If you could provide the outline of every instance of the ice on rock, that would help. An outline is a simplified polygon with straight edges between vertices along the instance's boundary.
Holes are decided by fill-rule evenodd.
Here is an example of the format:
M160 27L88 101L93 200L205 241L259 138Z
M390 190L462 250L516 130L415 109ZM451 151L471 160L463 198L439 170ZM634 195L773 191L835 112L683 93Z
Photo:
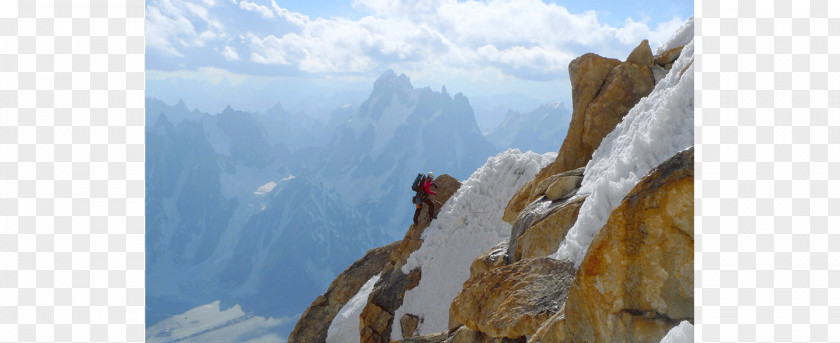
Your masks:
M650 95L642 99L629 112L610 134L605 137L587 165L579 194L590 194L582 206L577 220L552 258L572 260L579 267L593 238L606 222L610 214L642 177L655 167L677 153L693 145L694 106L693 19L690 19L664 47L679 43L686 38L690 39L670 71L655 87Z

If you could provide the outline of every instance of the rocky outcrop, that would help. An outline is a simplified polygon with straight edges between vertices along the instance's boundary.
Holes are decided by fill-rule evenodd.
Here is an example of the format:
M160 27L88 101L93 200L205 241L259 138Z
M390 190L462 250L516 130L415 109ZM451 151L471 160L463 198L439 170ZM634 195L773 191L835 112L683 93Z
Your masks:
M400 320L401 330L404 338L415 336L415 332L420 322L420 318L416 316L409 314L405 314Z
M588 247L578 270L572 262L546 257L557 251L568 232L574 225L586 199L599 193L580 193L586 164L605 136L612 131L634 105L651 91L666 67L670 68L681 52L681 47L653 56L647 41L642 41L623 62L591 54L583 55L569 64L575 110L568 133L554 161L543 169L511 198L502 218L512 226L508 240L489 248L494 242L483 242L481 248L487 251L472 262L469 277L449 307L449 331L417 337L418 332L428 333L446 322L428 312L421 315L409 313L417 301L441 301L411 293L412 305L400 310L406 291L418 286L424 271L417 267L405 275L402 270L409 255L423 244L421 238L430 221L424 216L418 225L412 225L404 238L393 250L360 316L361 342L390 342L392 328L403 332L402 342L438 343L571 342L657 342L673 327L683 321L693 322L693 149L682 151L644 176L611 213ZM438 199L441 204L459 188L456 180L446 181L438 179L438 184L449 184ZM450 237L435 231L435 241L450 238L461 244L464 231ZM466 261L451 263L451 268L465 268ZM426 278L439 278L430 270Z
M517 240L512 252L512 261L548 256L557 251L557 249L569 230L574 224L576 220L580 209L587 196L578 196L562 203L554 208L551 214L547 216L542 220L529 227Z
M398 268L402 266L409 255L420 247L422 243L421 236L431 221L427 205L423 202L420 216L416 225L412 224L396 250L390 257L391 262ZM435 204L436 213L438 213L446 201L459 189L461 185L459 181L446 173L437 177L434 181L439 187L432 189L438 194L434 196L429 197Z
M681 53L684 46L680 46L675 48L665 51L658 55L654 57L654 62L658 65L662 67L666 70L670 70L674 61L679 57Z
M462 326L452 333L449 338L443 343L523 343L526 341L521 337L516 339L504 338L490 337L479 331L473 330L465 326Z
M529 257L539 257L549 255L541 253L542 249L551 249L552 245L556 249L568 230L575 222L581 202L585 199L585 195L576 196L583 176L584 168L582 167L546 178L536 187L534 197L538 198L520 212L513 225L508 245L507 262L514 262L521 259L523 248L528 251L533 247L540 250L526 253ZM547 234L552 236L535 236L536 232L528 234L527 246L523 246L518 240L529 231L536 228L540 235ZM517 256L516 250L520 250Z
M405 292L417 286L420 282L421 272L419 268L412 270L407 276L398 268L392 268L390 264L385 270L369 296L368 301L360 316L360 328L361 342L390 342L391 328L394 323L394 313L402 304Z
M405 263L409 255L422 245L422 234L428 226L431 220L424 203L421 215L416 225L411 225L404 238L390 256L388 264L383 268L381 276L371 293L360 317L360 328L361 342L390 342L390 333L395 322L394 313L402 304L405 292L419 285L422 271L418 268L413 270L407 275L402 272L401 268ZM444 204L461 186L460 182L448 175L444 174L435 179L437 195L430 198L436 202L436 213L440 211Z
M648 40L643 40L629 55L626 60L626 62L638 64L639 65L651 67L654 63L654 57L648 42Z
M404 343L525 343L526 341L523 337L516 339L490 337L479 331L473 330L465 326L461 326L448 332L443 332L427 335L414 337L403 339L397 342Z
M470 278L474 277L479 274L498 267L503 266L508 264L505 257L508 252L508 242L501 242L479 257L470 265Z
M512 224L524 208L543 195L539 190L541 182L560 173L584 166L602 140L621 120L638 101L649 94L654 89L654 77L651 69L654 60L647 42L643 41L628 57L625 62L589 53L574 59L569 65L569 73L572 86L573 111L572 118L567 135L554 162L542 170L513 197L506 208L503 219Z
M564 302L575 271L573 264L567 261L560 261L548 258L524 260L511 265L493 269L475 276L466 281L462 291L455 297L450 308L450 318L474 330L479 331L491 337L519 338L528 335L532 335L548 317L559 311Z
M638 183L611 214L607 222L595 237L575 277L562 313L554 316L542 326L531 342L659 342L668 331L683 320L693 322L693 272L694 247L693 242L693 147L677 154L653 170Z
M567 196L570 193L581 186L582 179L582 175L578 176L561 176L559 174L555 181L545 190L545 197L552 201L556 201Z
M288 338L289 343L297 342L304 343L326 341L327 331L333 319L349 299L353 297L367 280L379 273L389 260L389 256L394 252L400 242L395 242L385 246L369 250L364 257L356 261L338 276L331 284L326 293L318 296L304 312Z
M398 342L407 343L437 343L448 342L449 337L449 333L445 332L441 332L439 333L421 336L412 337L401 340Z

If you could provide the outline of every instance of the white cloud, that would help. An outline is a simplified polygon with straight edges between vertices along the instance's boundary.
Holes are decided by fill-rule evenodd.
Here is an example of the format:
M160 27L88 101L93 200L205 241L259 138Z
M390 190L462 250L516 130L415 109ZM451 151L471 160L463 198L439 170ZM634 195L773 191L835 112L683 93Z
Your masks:
M196 70L187 70L163 71L151 69L147 70L145 74L147 80L156 81L171 79L178 79L193 80L211 83L215 85L226 80L232 85L238 85L250 80L258 79L261 77L238 74L224 69L213 67L201 67Z
M203 0L204 6L199 4L180 0L157 0L147 2L146 9L146 43L148 47L171 56L184 56L180 48L189 47L198 47L203 46L208 42L226 37L223 25L217 20L211 17L208 8L214 6L215 2L211 0ZM204 31L199 31L195 27L203 27Z
M494 69L504 74L531 80L553 78L566 73L568 62L575 57L589 51L621 59L643 39L648 39L654 48L666 39L685 19L675 18L652 29L644 22L627 19L622 27L615 27L599 22L597 13L593 11L576 14L569 13L564 7L535 0L493 1L488 2L444 0L354 0L353 7L371 14L356 21L344 18L314 19L282 8L272 0L273 15L295 25L298 29L281 35L265 35L247 34L251 61L259 63L291 65L303 71L313 73L352 73L376 71L398 64L401 70L419 70L431 68L451 72L469 69Z
M275 0L271 0L272 7L277 15L282 18L288 22L300 27L305 26L310 20L308 16L296 12L292 12L286 9L279 6L278 5Z
M227 60L232 61L239 60L239 56L237 52L233 47L229 46L225 46L221 53L225 58Z
M239 1L239 7L246 10L254 12L259 14L265 18L273 18L274 14L271 9L266 6L257 4L253 2L249 2L245 0Z

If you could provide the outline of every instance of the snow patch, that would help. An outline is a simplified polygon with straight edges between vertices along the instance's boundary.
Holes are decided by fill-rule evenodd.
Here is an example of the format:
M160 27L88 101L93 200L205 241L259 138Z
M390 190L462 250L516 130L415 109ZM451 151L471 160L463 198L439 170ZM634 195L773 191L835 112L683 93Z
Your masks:
M262 196L270 192L277 186L276 182L271 181L267 183L257 188L258 189L253 192L253 195L258 196Z
M220 300L213 303L197 307L184 313L159 322L146 330L146 342L152 343L165 342L195 342L199 343L210 342L286 342L286 338L279 336L280 326L289 322L295 318L290 317L266 318L244 313L238 304L224 311L220 311Z
M587 165L579 194L590 194L581 207L577 221L570 230L556 253L550 257L560 259L569 259L579 267L593 238L606 222L610 214L635 185L652 169L679 152L694 145L694 76L693 53L694 41L690 40L669 72L656 86L649 96L640 100L609 135L605 137ZM689 33L682 32L666 44L688 37L694 37ZM690 19L680 30L691 30L693 26Z
M402 270L406 274L420 266L422 275L419 285L405 294L403 305L394 313L395 324L406 312L424 318L417 330L422 335L448 330L449 306L469 276L469 268L474 259L498 243L509 238L511 225L501 220L501 215L512 196L543 167L556 158L556 153L539 154L532 152L523 153L516 149L508 150L488 159L486 164L472 174L442 208L438 216L422 234L423 244L419 249L410 255ZM397 340L402 339L401 326L397 324L392 326L391 339Z
M677 47L685 45L692 41L694 37L694 17L690 17L664 44L656 49L655 55L658 55L664 52Z
M682 321L679 325L672 328L663 338L659 343L690 343L694 342L694 326L687 321Z
M361 313L367 303L368 298L374 286L381 276L377 275L367 281L361 288L358 293L347 302L333 320L328 330L327 343L355 343L360 342L360 331L359 329Z

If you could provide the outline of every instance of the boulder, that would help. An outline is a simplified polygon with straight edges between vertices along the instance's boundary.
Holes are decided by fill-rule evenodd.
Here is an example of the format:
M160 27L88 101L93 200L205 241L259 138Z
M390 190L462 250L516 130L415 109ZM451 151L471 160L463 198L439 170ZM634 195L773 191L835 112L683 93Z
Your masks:
M563 203L559 206L548 216L544 219L534 224L525 231L517 240L513 249L512 261L516 262L521 260L548 256L556 252L562 241L565 237L568 231L575 224L580 209L587 196L578 196Z
M507 265L505 257L508 251L508 242L501 242L492 248L487 252L477 258L470 266L470 276L471 278L479 274L500 266Z
M537 258L539 259L524 260L511 265L495 268L471 278L465 282L463 288L451 303L450 316L470 329L479 331L491 337L505 337L514 339L533 334L547 318L558 311L564 302L575 273L573 264L568 261L560 261L549 258Z
M393 318L393 314L381 307L375 304L368 303L360 317L361 323L361 330L360 332L361 342L389 342L390 332L384 333L389 326Z
M350 298L355 295L368 279L379 273L389 260L389 256L395 249L399 242L395 242L385 246L369 250L362 258L355 262L340 274L336 278L331 284L326 293L317 297L310 306L305 310L288 338L288 342L325 342L328 329L333 319Z
M670 70L673 62L679 57L684 46L678 46L680 47L673 48L662 53L654 57L654 62L658 65L666 69L666 70Z
M439 333L432 334L421 336L417 336L403 339L397 342L408 343L442 343L446 341L450 336L448 332L441 332Z
M415 332L417 328L420 321L420 318L414 315L406 314L400 319L400 323L402 331L403 338L407 338L415 336Z
M581 176L561 176L558 174L554 181L545 191L545 196L552 201L556 201L569 196L572 192L580 187L583 177Z
M534 335L532 335L528 341L528 343L566 343L562 340L565 338L565 303L559 312L554 314L545 321L541 325L537 330Z
M580 167L548 178L540 183L544 184L554 181L547 188L545 193L549 193L547 190L554 186L556 193L563 192L563 196L557 196L555 200L549 199L547 195L542 196L531 203L525 208L519 212L517 217L513 224L509 241L506 262L514 262L519 260L514 253L517 248L519 237L534 226L553 216L559 211L563 210L564 214L560 217L555 217L552 223L558 223L557 219L562 219L562 223L569 223L573 224L576 219L576 211L573 217L568 216L568 209L564 208L567 203L575 203L583 200L576 193L580 183L578 179L582 179L584 168ZM561 242L569 228L557 227L540 231L544 234L553 234L558 236L537 238L546 240L547 246ZM544 225L553 225L546 222ZM562 188L576 187L569 189Z
M525 342L525 338L521 337L517 339L490 337L481 332L473 330L465 326L462 326L452 333L449 338L443 343L514 343Z
M394 324L394 312L402 305L405 292L417 286L421 277L421 270L417 268L413 270L407 275L403 273L401 269L410 254L419 248L422 244L422 234L428 226L430 222L427 209L423 209L417 225L411 224L404 238L398 245L390 256L388 264L382 269L382 275L375 285L361 314L361 342L389 342L392 328ZM460 182L447 174L438 176L435 181L439 188L434 189L438 194L431 198L438 202L435 208L438 213L445 203L461 186Z
M670 329L684 320L693 323L694 310L693 179L693 147L677 154L654 169L638 183L611 214L607 222L595 237L575 277L562 313L549 319L533 338L533 342L659 342Z
M569 65L569 74L572 87L573 113L567 134L555 160L536 175L534 179L525 184L511 199L502 219L512 224L523 209L537 199L543 196L540 191L543 181L560 173L585 166L602 140L621 120L638 101L649 94L654 89L654 78L651 68L653 61L647 41L643 41L630 55L626 62L589 53L574 59Z
M638 64L638 65L652 67L654 64L654 57L648 42L648 40L644 40L627 56L626 62Z
M615 127L629 111L640 99L648 95L654 89L654 81L652 73L649 67L630 63L623 63L613 68L608 75L596 98L588 105L583 122L581 138L577 145L572 145L568 151L571 155L578 151L585 158L582 163L569 166L575 168L586 164L591 158L593 152L599 146L602 139L615 128Z

